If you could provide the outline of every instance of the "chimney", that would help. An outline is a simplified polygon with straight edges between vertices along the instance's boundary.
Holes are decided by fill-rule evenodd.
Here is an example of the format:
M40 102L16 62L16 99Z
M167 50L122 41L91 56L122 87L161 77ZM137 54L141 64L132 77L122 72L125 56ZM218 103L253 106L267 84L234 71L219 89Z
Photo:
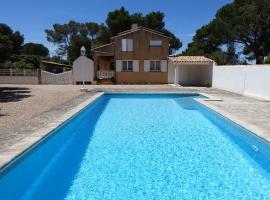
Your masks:
M138 24L132 24L131 29L133 31L137 30L138 28Z

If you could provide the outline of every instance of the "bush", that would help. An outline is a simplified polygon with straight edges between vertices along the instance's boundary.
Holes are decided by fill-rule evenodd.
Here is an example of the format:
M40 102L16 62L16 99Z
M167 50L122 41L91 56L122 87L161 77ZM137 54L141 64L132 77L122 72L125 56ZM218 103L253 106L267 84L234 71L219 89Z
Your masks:
M28 55L14 55L16 56L12 56L10 60L6 61L5 66L7 67L5 68L22 69L36 69L40 67L40 58L38 56Z
M266 64L270 64L270 58L267 58L264 63Z

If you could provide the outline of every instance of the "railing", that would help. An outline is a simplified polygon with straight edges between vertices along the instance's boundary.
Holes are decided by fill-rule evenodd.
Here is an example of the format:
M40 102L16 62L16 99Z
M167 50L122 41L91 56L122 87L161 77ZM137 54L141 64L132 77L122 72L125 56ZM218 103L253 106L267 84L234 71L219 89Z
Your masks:
M113 78L115 76L115 72L113 71L109 71L101 70L97 72L97 78L100 79L106 79Z
M38 69L0 69L0 76L37 76L38 74Z

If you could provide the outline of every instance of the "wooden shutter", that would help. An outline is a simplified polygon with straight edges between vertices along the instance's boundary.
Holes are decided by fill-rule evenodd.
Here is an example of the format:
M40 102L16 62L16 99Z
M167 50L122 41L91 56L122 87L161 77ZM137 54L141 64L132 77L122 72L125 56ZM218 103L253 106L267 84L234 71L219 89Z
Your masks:
M144 60L144 70L145 72L149 72L150 70L150 60Z
M133 60L133 71L135 72L139 72L139 60Z
M127 42L127 51L133 51L133 39L128 39Z
M127 51L127 39L122 39L122 51Z
M116 72L121 72L122 70L122 61L120 60L116 60Z
M167 72L167 60L161 60L161 72Z

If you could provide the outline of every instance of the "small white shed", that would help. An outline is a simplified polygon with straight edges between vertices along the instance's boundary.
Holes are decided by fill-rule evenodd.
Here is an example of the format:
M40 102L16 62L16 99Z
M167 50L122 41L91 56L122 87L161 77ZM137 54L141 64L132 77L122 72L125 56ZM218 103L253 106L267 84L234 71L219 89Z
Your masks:
M212 78L214 61L210 59L203 56L179 56L177 57L170 57L168 58L169 62L168 69L168 82L185 86L204 86L206 85L211 86L212 84Z
M81 52L81 56L76 59L73 63L72 67L73 73L73 80L74 84L93 84L95 75L94 72L94 63L92 60L85 56L85 49L86 48L82 47Z

